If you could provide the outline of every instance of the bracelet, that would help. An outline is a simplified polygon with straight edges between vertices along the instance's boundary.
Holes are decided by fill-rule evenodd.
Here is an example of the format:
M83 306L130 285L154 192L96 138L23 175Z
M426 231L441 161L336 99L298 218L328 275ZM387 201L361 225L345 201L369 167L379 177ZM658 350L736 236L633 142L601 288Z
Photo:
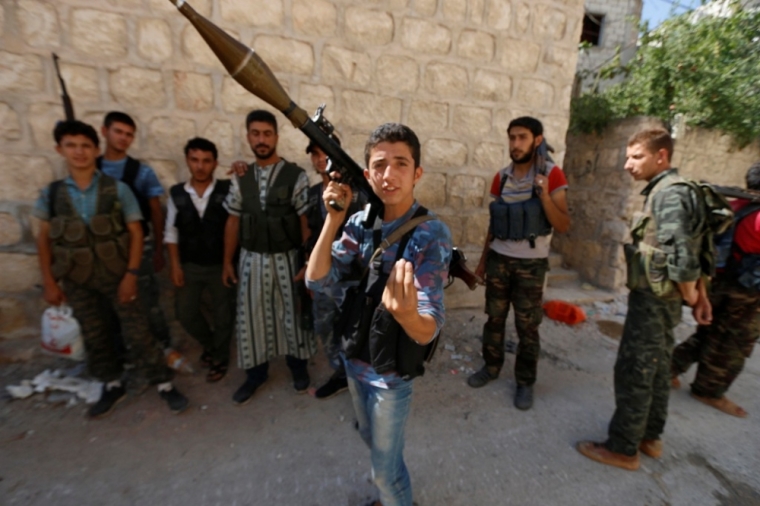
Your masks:
M140 272L139 269L135 268L133 269L127 269L126 273L131 274L135 276L139 276Z

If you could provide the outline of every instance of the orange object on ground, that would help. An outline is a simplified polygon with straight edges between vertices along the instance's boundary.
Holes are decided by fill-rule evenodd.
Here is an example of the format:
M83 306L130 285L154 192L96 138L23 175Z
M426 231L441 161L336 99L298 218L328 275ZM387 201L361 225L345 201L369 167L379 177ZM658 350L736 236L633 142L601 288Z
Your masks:
M548 301L542 306L548 318L572 325L586 321L586 315L582 308L576 305L560 300L554 300Z

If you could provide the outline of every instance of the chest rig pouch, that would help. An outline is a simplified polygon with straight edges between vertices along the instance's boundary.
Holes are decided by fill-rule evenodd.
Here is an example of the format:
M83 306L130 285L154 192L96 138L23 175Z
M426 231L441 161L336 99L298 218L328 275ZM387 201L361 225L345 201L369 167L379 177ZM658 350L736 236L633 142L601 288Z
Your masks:
M404 380L409 380L424 373L424 363L432 358L438 343L437 338L427 345L419 345L409 337L398 323L381 303L382 295L389 276L382 261L383 252L395 242L399 242L395 261L401 259L414 229L419 224L434 218L428 215L426 209L420 206L413 217L381 242L381 229L382 221L378 218L373 229L373 240L376 248L358 286L348 291L341 312L341 319L335 329L342 337L344 351L348 359L356 358L372 365L377 373L382 374L394 371Z
M244 176L239 180L241 193L243 200L243 208L240 217L240 245L250 251L261 253L272 253L285 252L299 247L302 243L300 219L291 202L295 185L302 169L288 162L284 162L276 178L267 191L265 209L262 208L259 194L260 190L255 167L251 166Z
M124 223L121 205L118 199L116 181L102 174L99 179L96 213L91 219L89 227L75 210L68 191L62 181L57 181L51 184L49 193L50 209L49 207L50 225L49 237L52 241L53 264L51 270L55 280L67 279L77 284L85 284L100 265L106 273L119 277L123 276L127 267L129 236Z
M534 185L532 191L531 198L522 202L508 203L503 200L502 191L508 177L506 171L502 171L501 182L498 199L490 203L489 207L491 231L494 237L500 240L509 240L513 241L528 240L531 248L535 248L536 237L550 235L552 228L546 216ZM546 170L545 165L543 170L538 172L545 175Z
M643 211L638 211L633 214L631 232L633 243L624 245L624 251L626 259L627 273L626 286L630 289L650 289L657 296L663 298L677 297L679 293L674 283L668 277L668 258L674 251L673 246L660 244L656 234L656 224L652 208L652 203L656 194L671 185L683 181L680 176L674 175L663 179L652 189L645 202Z

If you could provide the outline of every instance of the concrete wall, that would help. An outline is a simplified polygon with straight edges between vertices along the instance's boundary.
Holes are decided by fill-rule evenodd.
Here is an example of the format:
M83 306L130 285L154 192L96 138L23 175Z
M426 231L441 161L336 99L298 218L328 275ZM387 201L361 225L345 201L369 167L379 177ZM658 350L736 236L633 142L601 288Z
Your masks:
M638 35L638 21L641 17L642 7L642 0L585 0L585 12L604 16L601 28L601 37L600 44L583 51L579 56L578 65L578 72L590 71L588 76L582 81L582 89L587 90L594 86L599 68L610 62L618 50L621 49L621 60L625 63L635 54ZM616 79L600 83L600 89L620 81Z
M311 112L322 102L351 156L362 160L363 144L372 128L385 121L402 121L417 131L423 143L423 165L427 171L418 188L418 199L442 215L452 228L456 244L476 255L482 246L487 223L484 201L492 174L506 163L505 128L511 118L528 112L545 120L548 137L562 156L582 15L582 0L509 1L505 0L189 0L190 5L260 53L298 104ZM166 187L186 177L181 149L189 137L204 135L219 145L222 165L251 156L243 135L245 112L264 105L230 78L199 36L168 0L126 0L93 2L89 0L4 0L0 5L0 157L0 263L5 271L0 280L0 335L35 322L39 309L39 279L29 211L41 187L64 174L61 162L53 148L52 127L63 115L50 52L57 51L78 118L99 126L105 112L117 108L133 115L139 125L132 153L151 164ZM307 167L306 138L287 123L281 125L280 154ZM453 305L483 301L455 289L449 297Z
M636 182L623 170L627 140L630 135L645 127L662 125L659 120L639 117L616 122L607 129L603 135L568 135L567 142L568 148L564 168L570 187L568 200L573 224L568 234L554 235L553 248L563 255L564 262L578 271L584 279L604 288L619 289L625 285L625 261L621 245L630 241L630 222L633 212L641 209L644 200L640 194L645 182ZM744 174L751 164L760 160L760 142L740 150L736 150L729 137L716 132L684 127L677 135L673 164L684 176L723 185L744 186Z

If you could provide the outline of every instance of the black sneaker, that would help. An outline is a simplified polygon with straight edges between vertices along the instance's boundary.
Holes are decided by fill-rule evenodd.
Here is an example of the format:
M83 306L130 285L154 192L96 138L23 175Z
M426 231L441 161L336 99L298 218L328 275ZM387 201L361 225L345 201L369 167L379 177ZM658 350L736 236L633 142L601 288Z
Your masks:
M173 386L172 386L171 390L159 392L161 398L165 400L173 414L178 414L186 410L189 405L189 400Z
M484 386L488 383L496 378L496 376L492 376L485 365L481 369L474 373L468 378L467 382L470 387L477 388Z
M317 389L314 396L318 399L327 399L336 395L348 389L347 379L344 374L342 374L336 371L325 384Z
M310 377L308 371L306 367L302 368L304 369L292 370L293 381L293 385L297 393L305 393L310 385Z
M514 403L515 407L521 410L527 410L531 408L533 404L533 387L529 385L517 385L514 399Z
M100 399L90 408L88 413L90 418L101 418L107 416L119 402L125 398L126 390L123 386L113 387L108 390L106 385L103 385L102 392Z
M243 383L233 395L233 402L238 405L243 405L248 403L255 392L257 388L263 384L262 382L253 382L249 380Z

